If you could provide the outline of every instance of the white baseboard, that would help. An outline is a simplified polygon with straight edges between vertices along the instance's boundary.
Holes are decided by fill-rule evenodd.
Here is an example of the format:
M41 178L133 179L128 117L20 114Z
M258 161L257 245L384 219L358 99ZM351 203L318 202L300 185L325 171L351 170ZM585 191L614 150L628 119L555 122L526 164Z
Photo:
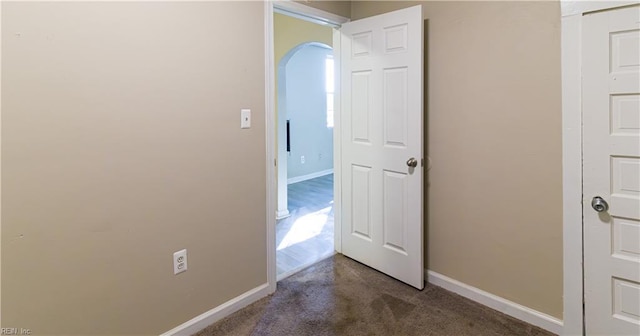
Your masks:
M329 169L325 170L309 174L290 178L287 180L287 184L290 184L299 182L319 177L331 174L333 173L333 169Z
M559 335L563 333L563 321L551 316L521 305L503 298L468 285L433 271L425 269L426 277L429 283L443 288L496 310L503 313L541 328Z
M281 210L276 211L276 219L282 219L290 216L290 211L289 213L288 209L287 209L280 211Z
M160 335L161 336L186 335L192 335L204 329L208 326L237 311L262 298L267 296L269 293L269 284L267 283L246 292L243 294L228 301L221 305L198 316Z

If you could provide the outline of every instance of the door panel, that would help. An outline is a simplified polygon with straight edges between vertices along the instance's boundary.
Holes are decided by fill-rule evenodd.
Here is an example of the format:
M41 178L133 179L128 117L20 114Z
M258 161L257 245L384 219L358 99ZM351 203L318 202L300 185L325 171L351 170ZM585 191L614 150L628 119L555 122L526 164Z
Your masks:
M353 103L351 117L351 127L352 141L370 145L370 136L371 130L370 126L371 114L371 100L370 93L371 87L370 83L371 79L371 71L361 71L352 73L352 81L351 100Z
M585 15L584 19L583 40L584 45L583 64L583 124L584 228L585 314L585 328L587 335L640 335L640 99L640 6ZM594 196L600 196L610 205L607 211L597 212L592 208L591 201Z
M405 255L407 254L408 226L407 218L406 214L408 210L406 201L408 190L408 174L395 172L384 170L384 183L383 187L384 195L384 205L383 214L384 218L383 225L383 237L384 247Z
M419 163L422 157L422 73L422 10L419 6L393 12L348 23L341 27L341 42L342 132L341 136L343 181L342 200L342 251L345 255L418 288L424 287L422 203L423 167L409 167L406 162L413 157Z
M407 101L407 67L400 67L402 68L385 69L383 74L384 86L384 107L383 111L384 117L384 145L387 147L393 147L406 148L407 144L407 124L408 120Z
M635 95L619 95L611 97L611 118L612 122L611 127L611 133L614 135L621 135L640 136L640 115L636 112L640 110L640 95Z
M359 192L353 195L351 207L352 220L351 222L352 226L351 233L354 236L371 242L370 198L371 172L371 167L368 167L353 165L351 174L352 178L352 190L358 190Z
M640 236L640 221L626 218L612 218L612 249L613 257L617 258L626 259L633 262L633 261L640 260L640 240L635 238Z

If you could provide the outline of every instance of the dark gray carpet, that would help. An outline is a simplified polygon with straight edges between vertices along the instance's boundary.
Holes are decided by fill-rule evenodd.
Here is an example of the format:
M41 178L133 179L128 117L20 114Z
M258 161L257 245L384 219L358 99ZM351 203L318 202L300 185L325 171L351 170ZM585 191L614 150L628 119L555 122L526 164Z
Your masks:
M549 332L515 319L436 286L428 285L422 292L415 289L341 255L336 255L279 282L276 293L249 306L210 326L196 335L275 335L279 336L292 335L420 335L554 335Z

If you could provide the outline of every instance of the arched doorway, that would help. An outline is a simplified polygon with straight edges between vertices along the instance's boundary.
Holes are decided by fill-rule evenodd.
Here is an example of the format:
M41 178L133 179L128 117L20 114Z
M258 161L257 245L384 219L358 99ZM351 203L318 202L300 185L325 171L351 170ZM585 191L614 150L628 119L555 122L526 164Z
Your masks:
M276 226L276 240L278 275L284 276L333 253L333 82L333 50L327 45L316 42L305 42L291 49L279 62L277 69L278 160L278 214L280 218Z

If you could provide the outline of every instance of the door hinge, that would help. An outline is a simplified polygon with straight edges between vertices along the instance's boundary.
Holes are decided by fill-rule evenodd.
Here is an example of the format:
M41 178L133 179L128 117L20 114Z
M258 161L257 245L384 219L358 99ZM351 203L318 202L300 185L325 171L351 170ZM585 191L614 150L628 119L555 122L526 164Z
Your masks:
M274 166L278 167L277 166L277 159L274 159Z

